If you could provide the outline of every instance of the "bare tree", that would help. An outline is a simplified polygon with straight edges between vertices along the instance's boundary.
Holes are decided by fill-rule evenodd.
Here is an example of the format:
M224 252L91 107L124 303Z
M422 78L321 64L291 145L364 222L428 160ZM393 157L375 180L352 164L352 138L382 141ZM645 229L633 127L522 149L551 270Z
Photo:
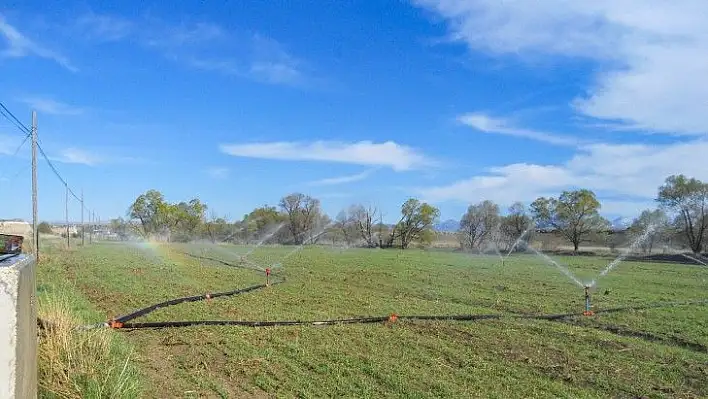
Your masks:
M314 228L316 223L320 221L321 216L319 200L304 194L298 193L293 193L281 199L279 205L288 215L289 227L290 231L293 236L295 244L303 244L308 238L309 242L313 240Z
M365 208L363 205L356 205L351 207L349 213L352 220L355 225L362 240L366 243L367 247L372 248L376 246L375 233L375 222L378 211L375 207L370 206Z
M484 241L492 238L492 235L499 225L500 221L499 211L499 207L491 201L486 200L478 204L469 206L467 211L462 218L458 234L462 247L471 249L475 248L479 248Z
M506 216L501 217L499 235L501 246L505 247L505 251L511 250L513 245L525 234L523 238L525 242L529 242L531 238L530 235L530 230L533 226L533 219L528 213L523 203L516 202L509 208ZM524 249L520 242L514 249Z

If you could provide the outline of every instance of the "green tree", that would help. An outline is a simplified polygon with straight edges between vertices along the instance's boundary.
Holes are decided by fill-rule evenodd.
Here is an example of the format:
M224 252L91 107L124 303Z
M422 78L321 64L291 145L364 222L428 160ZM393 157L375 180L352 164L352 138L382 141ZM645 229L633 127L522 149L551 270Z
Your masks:
M39 233L46 234L52 234L53 232L52 227L47 221L39 223L39 224L37 229Z
M245 241L254 240L258 240L258 237L263 237L267 234L275 229L280 225L286 222L288 217L287 215L278 211L276 207L265 205L255 209L244 217L242 225L242 236ZM282 242L286 240L283 230L286 229L282 229L274 236L273 241Z
M662 208L675 213L676 217L674 222L677 228L683 232L691 250L695 253L700 253L703 247L703 243L708 233L708 184L694 178L688 178L683 175L673 175L666 178L665 182L659 189L657 200Z
M128 216L132 219L138 220L139 224L139 230L140 234L146 237L157 233L159 229L163 226L165 217L165 211L167 208L163 194L156 190L149 190L137 197L133 204L129 207Z
M393 230L390 241L391 243L396 238L399 240L401 249L406 249L414 241L418 241L427 244L431 242L434 237L433 225L438 221L440 212L437 208L426 203L421 203L418 199L410 198L402 205L401 209L402 217Z
M208 220L203 223L202 228L204 237L210 240L212 243L228 241L231 237L234 226L228 222L225 218L218 217L215 212L212 212Z
M198 199L193 199L187 202L182 202L175 204L165 201L163 194L156 190L150 190L137 197L133 204L129 207L128 216L133 220L139 220L139 233L145 237L161 234L171 241L173 234L179 241L185 241L195 237L204 222L207 206Z
M490 239L497 229L500 223L499 206L492 201L486 200L477 204L469 206L466 213L462 216L458 232L458 236L463 249L472 249L480 247L485 240Z
M532 212L537 222L542 225L551 226L565 238L573 244L574 252L578 251L580 243L593 234L605 231L609 228L609 222L599 215L601 205L592 191L585 189L573 191L563 191L559 198L549 198L541 197L535 200L531 205Z

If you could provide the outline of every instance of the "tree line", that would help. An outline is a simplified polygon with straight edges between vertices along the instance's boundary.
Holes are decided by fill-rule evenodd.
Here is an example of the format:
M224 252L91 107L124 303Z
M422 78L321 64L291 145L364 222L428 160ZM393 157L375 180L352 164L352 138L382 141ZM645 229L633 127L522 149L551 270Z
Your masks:
M536 231L551 231L571 243L576 253L583 242L605 240L611 248L615 245L611 223L600 215L601 204L592 190L580 189L572 191L564 191L557 197L539 197L528 206L517 202L508 209L507 215L501 216L498 206L490 201L483 201L478 204L470 205L461 220L458 236L462 248L481 250L484 246L493 245L499 250L511 250L519 237L525 234L525 242ZM637 244L635 249L650 253L654 245L660 241L686 245L694 253L702 253L708 241L708 183L681 175L672 175L659 187L656 200L660 207L643 211L628 228L629 239Z
M207 240L213 242L255 243L266 238L269 243L292 244L298 245L328 241L348 246L389 248L394 247L405 249L413 245L428 246L436 239L435 225L440 218L439 208L414 198L407 199L401 206L398 222L385 225L382 212L375 207L355 204L342 211L333 219L323 212L319 200L303 193L293 193L281 198L276 206L263 205L243 216L241 220L231 221L212 212L207 214L208 206L196 198L185 202L169 203L158 190L150 190L137 197L128 210L126 217L111 220L111 229L123 239L133 236L166 241ZM515 248L523 249L523 241L530 240L537 231L551 231L567 240L577 252L581 243L608 237L612 234L610 222L600 215L601 205L593 191L585 189L564 191L557 197L539 197L528 206L520 202L514 203L503 215L498 205L488 200L470 205L461 218L459 230L455 233L463 250L481 250L491 245L501 252ZM630 237L635 238L645 234L640 244L641 249L648 250L658 241L673 238L685 244L694 252L701 252L708 239L708 183L681 175L667 177L656 197L659 208L642 212L629 227Z

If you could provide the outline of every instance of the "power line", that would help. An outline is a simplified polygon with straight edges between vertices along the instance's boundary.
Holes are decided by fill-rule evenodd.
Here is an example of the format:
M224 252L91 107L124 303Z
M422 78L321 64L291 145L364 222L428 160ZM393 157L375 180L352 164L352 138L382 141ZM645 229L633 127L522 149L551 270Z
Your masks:
M7 119L22 132L26 134L23 140L14 152L13 157L17 154L27 141L32 135L32 130L24 124L0 101L0 114ZM82 212L87 209L84 205L83 199L74 192L49 158L39 142L37 142L37 147L41 155L45 160L54 174L64 186L69 194L75 199L81 203ZM15 177L27 169L23 169L12 177Z
M27 134L31 134L31 130L18 119L1 101L0 104L0 113L11 122L20 130Z

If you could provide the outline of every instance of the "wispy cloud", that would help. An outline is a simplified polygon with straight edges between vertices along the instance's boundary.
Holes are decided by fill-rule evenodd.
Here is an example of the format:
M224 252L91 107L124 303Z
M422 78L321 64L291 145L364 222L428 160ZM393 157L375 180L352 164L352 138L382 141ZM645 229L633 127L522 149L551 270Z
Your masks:
M133 33L136 28L135 24L130 20L117 16L103 15L90 12L78 17L75 21L74 30L84 37L99 41L117 41L126 38Z
M390 141L379 143L364 141L349 143L326 141L316 141L311 143L291 142L251 143L247 144L224 144L219 147L221 151L230 155L242 157L294 161L311 161L330 162L389 167L397 171L405 171L433 165L433 161L417 151L407 146Z
M672 134L703 135L708 134L708 120L705 116L705 105L708 101L708 87L705 83L705 72L708 68L708 12L704 2L691 0L667 2L638 0L612 1L570 1L548 0L507 2L488 0L412 0L417 4L436 13L449 23L451 40L465 43L470 49L496 55L561 57L588 60L599 66L593 69L599 71L594 84L571 103L578 112L589 117L620 123L639 129Z
M65 163L80 164L91 166L95 166L106 161L100 155L76 148L72 147L71 148L67 148L60 151L60 155L56 159L57 161Z
M357 174L326 178L309 182L308 185L313 186L336 185L350 183L364 180L371 175L374 171L374 169L371 169Z
M21 98L20 101L27 104L32 108L40 112L55 115L79 115L86 111L82 108L56 101L50 98L34 97Z
M49 156L50 160L63 163L73 164L77 164L94 167L95 166L113 164L125 164L123 165L154 163L137 157L115 155L116 150L108 149L84 149L76 147L68 147L60 150L51 151Z
M483 173L447 184L419 189L419 194L431 201L459 201L469 203L487 199L503 204L510 204L516 200L530 202L539 196L556 195L561 190L581 187L593 190L601 197L605 196L612 199L603 202L603 210L607 213L622 214L626 216L633 216L652 205L658 189L668 175L683 173L705 181L708 180L708 169L703 161L704 154L708 152L708 140L695 140L691 141L662 145L626 144L596 144L581 146L573 157L564 163L547 165L540 164L518 163L489 168Z
M470 113L457 117L458 121L479 131L486 133L497 134L533 140L560 146L577 146L583 142L575 137L564 136L535 130L515 127L509 125L505 120L491 117L482 113Z
M55 51L49 49L30 39L21 33L14 26L9 24L0 13L0 37L4 37L7 47L0 52L0 56L13 58L17 58L29 56L35 56L52 60L72 72L77 72L78 70L66 57Z
M78 19L74 26L77 35L97 41L107 41L130 40L144 47L153 49L169 59L192 68L246 78L269 84L296 86L303 86L311 80L306 71L305 63L288 52L280 42L260 34L249 35L230 31L217 24L205 21L172 23L152 17L140 17L133 21L118 16L89 13Z
M229 169L224 167L215 167L207 170L207 173L211 178L216 179L224 179L228 177L229 173Z

